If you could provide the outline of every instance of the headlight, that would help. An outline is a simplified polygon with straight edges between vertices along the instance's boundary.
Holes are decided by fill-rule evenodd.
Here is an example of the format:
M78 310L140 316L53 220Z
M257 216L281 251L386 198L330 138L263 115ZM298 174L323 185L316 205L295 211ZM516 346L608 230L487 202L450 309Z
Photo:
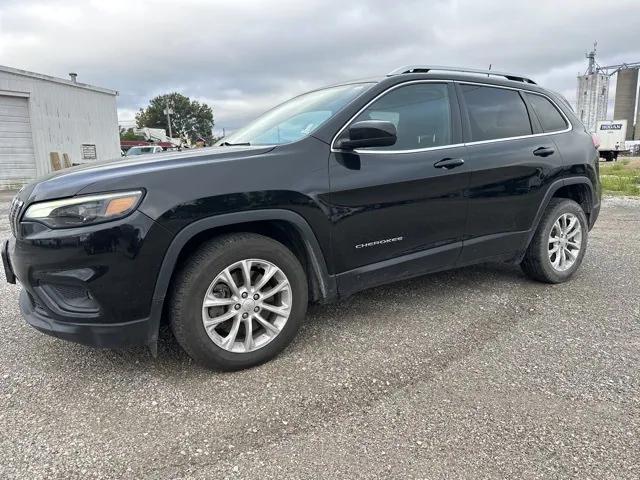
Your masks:
M143 191L129 191L103 194L89 195L57 200L38 203L29 206L23 218L24 221L35 221L43 223L52 228L65 228L83 226L122 218L132 212L137 206L142 196Z

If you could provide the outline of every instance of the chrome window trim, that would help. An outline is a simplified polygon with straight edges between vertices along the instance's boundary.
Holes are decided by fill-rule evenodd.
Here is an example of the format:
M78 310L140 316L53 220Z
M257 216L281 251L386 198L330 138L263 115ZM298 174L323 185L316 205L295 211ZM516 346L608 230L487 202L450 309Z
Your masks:
M393 86L383 91L371 100L346 122L333 138L331 142L331 153L344 153L349 151L334 148L335 141L351 123L356 118L373 103L380 98L390 92L398 88L408 85L422 83L451 83L477 85L481 86L511 90L528 93L541 96L549 100L552 104L560 113L567 125L567 129L550 132L544 132L519 136L453 144L416 149L398 150L382 150L356 149L352 151L359 154L367 153L370 154L396 154L415 153L468 146L531 138L560 134L573 130L573 125L562 109L558 107L557 103L546 94L521 88L489 84L480 82L445 80L431 79L433 80L417 80L401 83Z
M415 153L445 149L452 148L463 147L467 144L461 143L456 144L449 144L440 146L432 147L427 147L419 149L401 150L370 150L356 149L352 151L359 154L365 153L370 154L394 154ZM332 149L332 152L339 152L344 153L344 150L336 150Z

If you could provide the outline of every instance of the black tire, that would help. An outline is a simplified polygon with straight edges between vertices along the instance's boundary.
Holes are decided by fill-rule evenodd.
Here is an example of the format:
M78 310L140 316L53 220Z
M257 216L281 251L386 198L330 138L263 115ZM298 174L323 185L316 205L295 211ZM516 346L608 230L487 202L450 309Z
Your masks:
M553 198L550 202L529 245L521 265L522 269L526 275L535 280L547 283L561 283L567 281L581 265L587 247L588 225L586 216L580 205L571 200L562 198ZM552 265L548 252L549 244L548 240L553 226L557 219L564 213L572 213L578 218L582 231L581 247L574 264L565 271L556 270Z
M184 263L176 274L172 287L169 312L171 327L178 342L182 347L195 361L209 368L228 371L248 368L266 362L275 356L289 344L295 336L306 314L308 293L308 286L305 272L295 255L286 247L273 239L260 235L248 233L235 233L217 237L200 246ZM226 268L234 263L249 258L258 258L272 263L285 273L291 287L292 302L290 315L280 333L268 343L257 350L244 353L236 353L224 349L213 342L205 330L202 319L202 303L206 292L214 278Z

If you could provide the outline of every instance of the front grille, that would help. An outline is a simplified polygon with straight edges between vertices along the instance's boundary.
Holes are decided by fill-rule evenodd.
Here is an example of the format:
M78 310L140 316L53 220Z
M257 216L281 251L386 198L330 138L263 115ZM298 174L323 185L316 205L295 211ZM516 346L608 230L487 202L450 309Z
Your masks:
M24 202L22 201L16 196L12 201L10 206L9 213L9 221L12 233L15 238L19 230L20 216L22 212L22 207L24 206Z
M70 301L81 299L89 298L87 290L85 288L77 286L60 285L53 286L63 299Z
M49 307L55 305L61 310L72 313L95 314L99 313L99 305L87 289L82 286L61 285L45 283L40 283L35 289L37 293Z

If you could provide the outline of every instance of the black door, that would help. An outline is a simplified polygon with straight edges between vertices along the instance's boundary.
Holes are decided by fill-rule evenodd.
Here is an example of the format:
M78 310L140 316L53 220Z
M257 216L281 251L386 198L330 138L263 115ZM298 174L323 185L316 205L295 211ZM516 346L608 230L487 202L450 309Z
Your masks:
M525 101L526 93L513 89L462 83L457 86L463 109L463 120L467 145L466 159L470 174L470 184L467 192L469 213L465 230L463 251L459 260L459 265L485 260L497 260L516 256L525 247L539 207L550 183L561 175L562 161L552 134L543 130L533 111L532 103ZM564 118L551 106L559 117L552 128L565 129L567 125Z
M351 122L370 119L391 121L397 126L398 140L394 146L358 150L350 153L333 151L330 160L330 178L333 231L332 239L334 264L339 275L338 284L342 294L365 287L454 265L459 254L466 217L466 201L463 194L468 182L467 166L464 162L464 148L461 144L461 122L453 84L444 82L415 82L392 88L373 102Z

